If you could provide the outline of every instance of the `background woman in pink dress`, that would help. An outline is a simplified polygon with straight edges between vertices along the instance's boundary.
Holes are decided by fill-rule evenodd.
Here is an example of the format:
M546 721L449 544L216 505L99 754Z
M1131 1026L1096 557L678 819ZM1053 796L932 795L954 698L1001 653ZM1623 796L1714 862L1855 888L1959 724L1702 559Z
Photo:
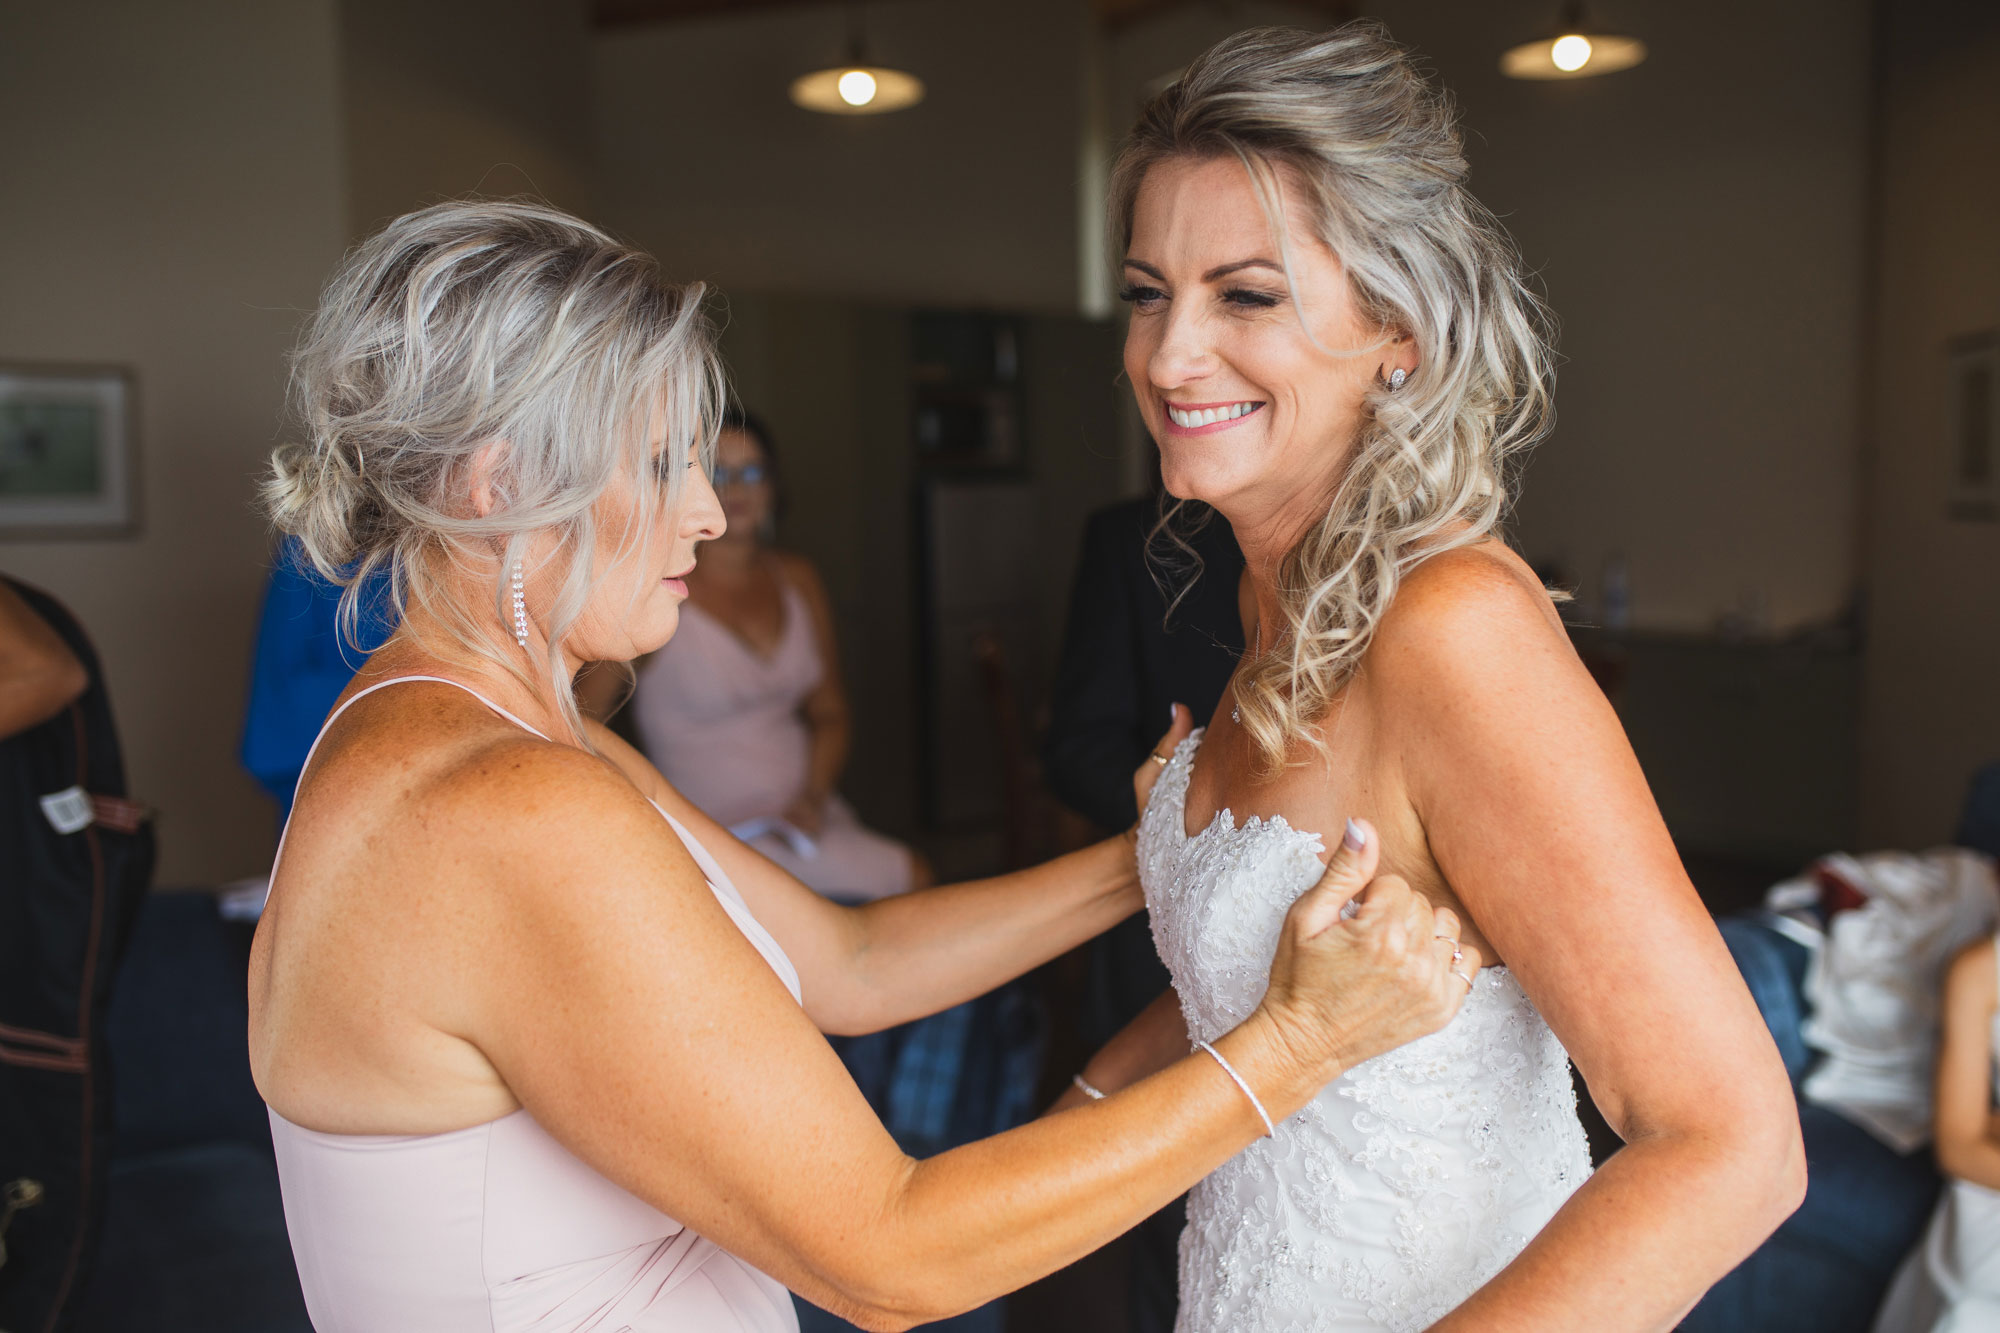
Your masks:
M678 633L668 645L638 664L631 712L641 747L671 783L702 809L814 890L845 901L869 900L929 884L929 867L911 848L864 828L835 788L850 751L851 725L829 603L819 574L806 558L774 547L771 539L783 492L770 433L756 418L732 409L718 438L714 484L728 524L723 536L703 544Z

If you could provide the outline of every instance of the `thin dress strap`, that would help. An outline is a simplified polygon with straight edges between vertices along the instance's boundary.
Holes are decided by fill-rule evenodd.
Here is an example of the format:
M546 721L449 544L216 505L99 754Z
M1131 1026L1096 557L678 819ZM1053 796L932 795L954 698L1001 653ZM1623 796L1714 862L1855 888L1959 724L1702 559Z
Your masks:
M358 691L338 706L328 715L315 737L301 766L298 783L301 784L320 743L333 724L350 706L371 694L395 684L414 682L441 683L461 690L471 695L493 712L541 739L550 740L546 735L470 687L449 678L430 675L406 675L383 680ZM289 830L289 814L274 854L271 878L275 876ZM294 785L294 810L296 806L297 784Z

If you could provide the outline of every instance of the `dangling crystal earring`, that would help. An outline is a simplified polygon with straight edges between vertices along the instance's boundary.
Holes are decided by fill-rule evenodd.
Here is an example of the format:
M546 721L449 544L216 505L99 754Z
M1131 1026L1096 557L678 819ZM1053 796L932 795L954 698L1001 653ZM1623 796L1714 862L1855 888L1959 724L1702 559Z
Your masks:
M517 560L513 567L511 581L515 636L519 645L525 649L528 645L528 626L524 593L524 576L521 564Z
M1391 374L1388 381L1388 385L1391 391L1400 390L1407 378L1407 373L1405 369L1398 367Z

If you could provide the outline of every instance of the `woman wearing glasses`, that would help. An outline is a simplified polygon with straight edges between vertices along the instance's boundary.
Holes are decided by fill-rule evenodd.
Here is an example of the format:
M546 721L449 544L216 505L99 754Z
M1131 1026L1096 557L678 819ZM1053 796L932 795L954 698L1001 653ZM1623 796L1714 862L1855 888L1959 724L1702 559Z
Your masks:
M928 885L930 868L913 849L865 828L834 789L850 748L850 718L828 600L820 576L808 560L772 545L783 494L771 434L757 418L732 407L719 434L714 485L728 524L723 536L702 545L679 632L665 648L639 663L631 714L642 748L679 792L815 891L843 901L866 901Z

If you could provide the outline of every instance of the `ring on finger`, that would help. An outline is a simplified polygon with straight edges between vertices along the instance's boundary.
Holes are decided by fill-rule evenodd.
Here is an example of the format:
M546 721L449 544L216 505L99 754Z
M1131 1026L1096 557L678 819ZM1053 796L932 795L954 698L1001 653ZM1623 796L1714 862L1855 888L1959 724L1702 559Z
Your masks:
M1473 978L1457 966L1449 968L1450 975L1457 977L1467 985L1470 991L1474 986ZM1455 957L1453 961L1457 963L1459 959Z
M1147 756L1155 763L1163 767L1167 766L1170 762L1170 758L1162 755L1156 752L1152 752Z

